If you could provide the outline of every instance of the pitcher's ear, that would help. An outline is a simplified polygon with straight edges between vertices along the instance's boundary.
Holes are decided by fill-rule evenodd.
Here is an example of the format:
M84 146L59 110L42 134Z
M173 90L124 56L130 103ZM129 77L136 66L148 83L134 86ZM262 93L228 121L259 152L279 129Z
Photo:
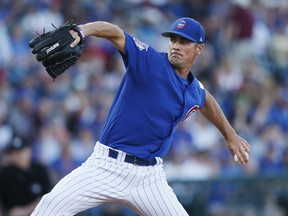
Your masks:
M204 48L204 44L198 44L196 51L198 54L202 54L200 53L202 52Z

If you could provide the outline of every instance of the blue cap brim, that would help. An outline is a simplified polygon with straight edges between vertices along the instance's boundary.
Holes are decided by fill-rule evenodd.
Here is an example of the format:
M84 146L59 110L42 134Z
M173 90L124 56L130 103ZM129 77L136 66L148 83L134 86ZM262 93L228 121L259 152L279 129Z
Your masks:
M161 35L165 37L170 37L174 35L178 35L189 40L193 42L196 42L197 44L196 40L195 40L186 34L181 32L173 31L169 31L167 32L163 32Z

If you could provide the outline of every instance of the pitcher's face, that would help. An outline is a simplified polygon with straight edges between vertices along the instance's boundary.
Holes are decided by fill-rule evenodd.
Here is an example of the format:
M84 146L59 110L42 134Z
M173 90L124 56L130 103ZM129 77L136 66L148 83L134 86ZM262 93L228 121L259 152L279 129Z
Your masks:
M182 68L183 67L191 67L193 62L202 49L203 45L200 45L194 42L182 37L177 35L174 35L170 37L169 45L168 58L172 66L179 68L178 67Z

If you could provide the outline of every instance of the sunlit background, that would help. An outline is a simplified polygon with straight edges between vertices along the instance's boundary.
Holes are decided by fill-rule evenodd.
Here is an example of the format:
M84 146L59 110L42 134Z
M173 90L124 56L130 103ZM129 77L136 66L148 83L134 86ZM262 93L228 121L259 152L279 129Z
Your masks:
M83 54L77 64L53 82L43 67L30 52L28 42L38 34L51 30L72 19L78 24L99 20L103 20L113 22L134 36L160 51L167 51L168 39L161 37L161 32L169 29L171 25L177 18L188 16L196 19L202 23L206 30L206 41L204 51L192 69L193 73L216 98L228 119L238 133L249 141L251 146L250 161L246 166L237 165L229 153L219 132L197 112L192 115L176 131L170 153L164 159L164 166L171 186L190 215L205 216L288 216L288 30L288 0L48 0L0 0L0 168L7 164L5 149L9 143L13 133L30 139L33 146L33 160L41 162L48 167L53 184L83 162L90 154L99 135L116 91L124 72L124 67L118 52L107 40L87 37ZM115 205L104 205L103 207L84 212L78 215L103 215L126 216L134 214L128 210Z

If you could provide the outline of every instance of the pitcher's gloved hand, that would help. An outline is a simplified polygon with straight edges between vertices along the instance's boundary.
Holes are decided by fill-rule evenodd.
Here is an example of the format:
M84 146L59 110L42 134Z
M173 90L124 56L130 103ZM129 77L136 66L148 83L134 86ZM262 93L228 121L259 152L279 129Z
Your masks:
M29 42L29 46L33 54L36 54L36 59L42 63L48 73L54 80L63 73L69 68L76 63L76 61L80 58L84 45L84 35L82 31L76 24L70 22L66 23L58 28L55 27L55 30L47 32L37 36ZM79 35L81 40L76 46L70 48L70 45L74 40L69 30L75 30Z

